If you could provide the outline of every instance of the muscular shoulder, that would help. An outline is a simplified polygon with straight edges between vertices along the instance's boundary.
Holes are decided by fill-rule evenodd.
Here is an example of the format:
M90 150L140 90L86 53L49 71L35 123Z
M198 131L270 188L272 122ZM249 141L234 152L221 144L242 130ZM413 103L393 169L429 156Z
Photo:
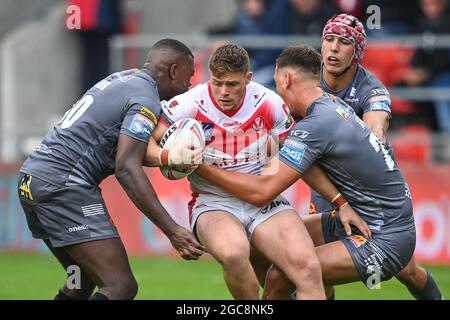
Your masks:
M391 102L390 95L387 89L375 75L364 67L360 66L360 69L357 76L357 79L355 79L356 87L355 85L356 90L360 92L361 99L360 103L362 103L364 112L370 111L381 110L385 111L390 112L390 106Z
M271 102L271 105L275 106L280 106L284 103L281 97L276 93L272 90L262 85L252 81L248 84L247 89L247 95L254 99L248 99L257 102L255 103L267 101Z
M192 105L196 103L194 102L202 100L204 95L208 94L208 89L207 84L199 84L193 88L184 93L183 93L172 98L166 105L167 105L172 108L173 108L179 105L186 106Z

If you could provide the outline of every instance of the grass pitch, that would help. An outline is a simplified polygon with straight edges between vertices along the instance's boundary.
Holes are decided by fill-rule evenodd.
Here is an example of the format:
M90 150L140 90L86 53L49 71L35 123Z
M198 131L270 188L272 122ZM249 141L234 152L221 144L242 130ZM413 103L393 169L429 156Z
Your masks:
M203 258L199 261L185 261L180 258L142 258L132 257L130 260L132 268L139 285L139 292L136 299L166 300L226 299L232 299L224 282L220 266L213 259ZM34 254L0 253L0 300L11 299L52 299L65 280L65 274L62 268L53 256ZM369 290L361 283L355 283L336 287L336 299L354 300L365 299L374 300L413 299L405 287L395 279L383 283L380 290ZM433 274L442 292L446 298L450 298L450 266L426 266L427 270Z

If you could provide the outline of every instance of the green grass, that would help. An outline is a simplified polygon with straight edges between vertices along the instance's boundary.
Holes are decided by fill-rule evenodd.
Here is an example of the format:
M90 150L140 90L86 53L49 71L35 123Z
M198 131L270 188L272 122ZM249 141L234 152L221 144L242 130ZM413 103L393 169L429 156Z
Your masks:
M231 299L223 279L220 267L214 260L204 258L199 261L186 261L175 258L130 258L133 271L139 284L139 291L137 299ZM57 290L64 282L65 274L53 256L32 254L0 253L0 300L9 299L49 299L53 298ZM408 291L394 278L387 282L382 282L380 290L368 290L360 283L338 286L336 290L337 299L412 299ZM433 274L445 297L450 297L450 266L427 266L427 270Z

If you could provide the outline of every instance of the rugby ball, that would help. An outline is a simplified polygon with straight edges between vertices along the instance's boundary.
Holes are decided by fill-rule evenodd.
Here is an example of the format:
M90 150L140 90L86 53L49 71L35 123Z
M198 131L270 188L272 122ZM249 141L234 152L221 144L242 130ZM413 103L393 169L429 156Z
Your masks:
M187 145L192 144L195 148L200 147L205 148L205 134L200 123L196 120L191 118L186 118L177 121L168 128L161 140L159 146L164 149L170 149L180 144L184 144ZM177 180L185 177L192 173L195 169L179 169L175 167L160 167L161 172L166 179Z

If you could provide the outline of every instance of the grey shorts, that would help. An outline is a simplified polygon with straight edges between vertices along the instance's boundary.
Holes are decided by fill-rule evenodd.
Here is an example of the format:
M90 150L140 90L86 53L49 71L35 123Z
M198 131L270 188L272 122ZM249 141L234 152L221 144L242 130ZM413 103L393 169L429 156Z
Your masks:
M405 231L390 233L372 234L372 238L367 239L360 235L354 233L350 236L346 235L344 228L338 217L338 213L334 211L330 213L323 213L321 218L323 235L326 243L342 240L350 254L361 279L369 289L378 284L377 280L382 281L390 279L405 267L411 259L415 248L416 236L414 224L405 229Z
M95 240L120 237L113 223L105 204L98 186L79 185L62 187L51 184L33 176L25 174L20 174L18 185L18 192L21 205L26 216L27 222L34 238L49 240L53 247L62 247Z

